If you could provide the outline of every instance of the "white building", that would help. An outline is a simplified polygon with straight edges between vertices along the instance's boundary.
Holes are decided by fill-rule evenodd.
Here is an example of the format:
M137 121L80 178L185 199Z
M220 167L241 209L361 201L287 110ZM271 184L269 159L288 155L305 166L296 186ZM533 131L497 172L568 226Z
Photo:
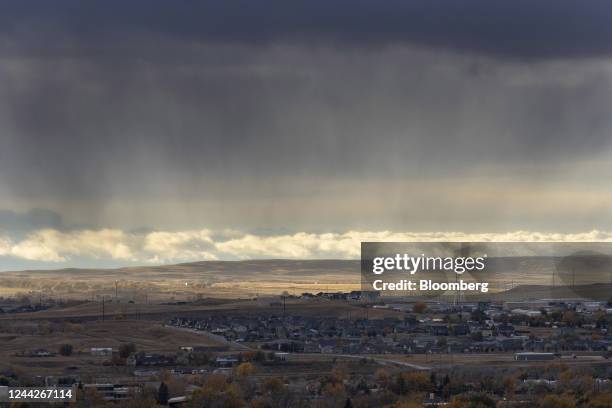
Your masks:
M113 350L112 348L102 347L98 347L100 348L92 348L91 347L90 352L92 356L99 356L108 357L112 356Z

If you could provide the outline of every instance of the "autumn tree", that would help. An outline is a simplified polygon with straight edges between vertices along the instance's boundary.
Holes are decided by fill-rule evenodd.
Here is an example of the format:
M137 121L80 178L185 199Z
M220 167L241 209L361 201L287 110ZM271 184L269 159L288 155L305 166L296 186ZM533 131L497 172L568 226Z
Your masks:
M568 310L563 313L562 321L569 326L572 327L576 325L577 321L576 313L572 310Z
M425 312L427 308L427 304L425 302L419 301L417 302L415 302L413 306L413 312L416 313L423 313Z
M559 396L551 394L545 396L540 400L538 404L538 408L576 408L576 404L574 399L568 395Z
M280 378L276 377L272 377L265 380L262 385L262 392L265 394L273 394L280 391L284 386L283 382Z
M347 398L345 386L339 382L327 382L323 387L321 391L321 395L326 398L331 402L331 406L337 407L342 406L343 402Z
M388 371L382 368L380 368L375 372L374 377L377 384L382 388L386 388L389 386L390 382L390 375Z
M402 395L419 392L427 392L432 390L432 386L429 375L423 372L402 372L397 374L394 386L397 394Z
M514 394L516 389L516 385L517 381L516 380L516 376L512 375L508 375L510 376L505 377L503 381L504 390L509 397L512 397Z
M253 364L249 362L244 362L246 363L241 363L236 369L236 375L239 377L245 377L254 374L256 370L254 365Z
M459 395L453 398L448 406L450 408L496 408L496 403L489 395L482 393L477 394Z
M419 403L412 401L399 401L390 406L392 407L390 408L423 408L423 405Z
M608 393L604 393L594 396L596 397L591 398L589 402L586 405L587 408L607 408L612 407L612 393L610 392L606 392Z
M245 406L245 402L243 398L242 393L238 385L234 383L230 384L225 376L221 374L211 374L207 378L203 387L193 392L191 401L188 407L199 408L204 407L241 408Z

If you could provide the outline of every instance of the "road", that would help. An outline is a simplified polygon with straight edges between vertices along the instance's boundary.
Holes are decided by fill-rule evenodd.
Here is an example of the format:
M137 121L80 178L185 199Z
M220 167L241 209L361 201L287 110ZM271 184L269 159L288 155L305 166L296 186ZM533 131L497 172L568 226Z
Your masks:
M417 370L422 371L426 370L430 370L431 368L426 366L395 359L382 357L374 355L365 354L361 355L349 354L320 353L292 353L291 356L295 356L299 359L306 358L310 356L315 359L322 356L330 358L339 358L362 359L364 358L372 360L382 365L393 365L400 366Z

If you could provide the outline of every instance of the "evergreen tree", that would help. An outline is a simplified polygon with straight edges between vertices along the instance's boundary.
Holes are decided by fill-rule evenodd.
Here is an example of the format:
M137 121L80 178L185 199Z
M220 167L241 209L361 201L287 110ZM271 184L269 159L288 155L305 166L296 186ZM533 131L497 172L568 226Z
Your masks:
M158 390L158 395L157 400L160 405L167 405L169 397L169 393L168 386L163 382L161 382L161 383Z

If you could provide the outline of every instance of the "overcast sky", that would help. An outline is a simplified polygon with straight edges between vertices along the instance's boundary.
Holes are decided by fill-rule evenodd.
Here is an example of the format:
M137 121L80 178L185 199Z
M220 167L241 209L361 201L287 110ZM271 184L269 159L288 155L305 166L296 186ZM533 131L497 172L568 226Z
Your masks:
M377 237L412 239L505 239L608 239L612 230L612 5L607 1L365 1L106 1L3 2L0 6L0 269L124 264L252 257L354 257L359 239Z

